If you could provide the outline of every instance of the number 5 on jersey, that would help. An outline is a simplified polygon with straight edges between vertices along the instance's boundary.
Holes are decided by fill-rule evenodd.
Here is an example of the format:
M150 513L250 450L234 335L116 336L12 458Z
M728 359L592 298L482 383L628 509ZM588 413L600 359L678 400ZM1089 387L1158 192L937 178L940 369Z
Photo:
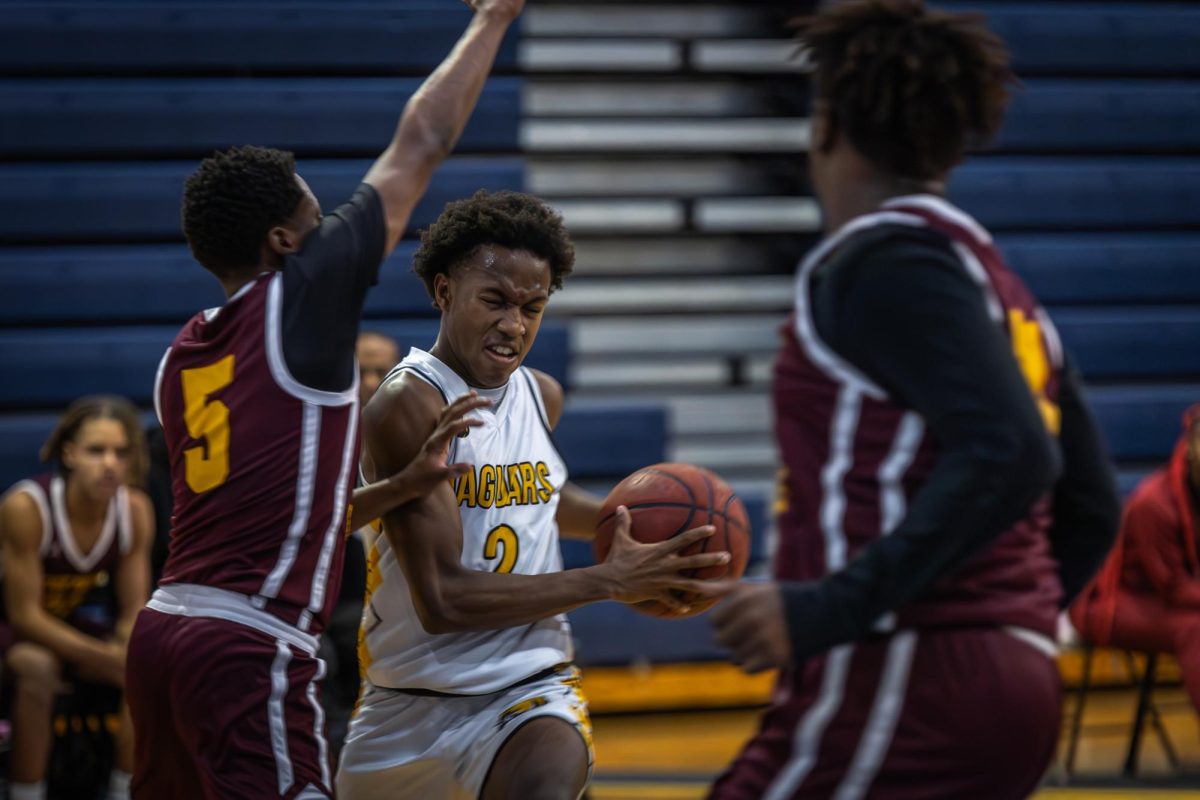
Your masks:
M232 383L235 357L231 354L208 366L182 370L181 377L184 405L184 419L189 435L202 444L184 450L186 482L193 492L199 494L220 486L228 477L230 432L228 407L219 400L209 401L209 396Z

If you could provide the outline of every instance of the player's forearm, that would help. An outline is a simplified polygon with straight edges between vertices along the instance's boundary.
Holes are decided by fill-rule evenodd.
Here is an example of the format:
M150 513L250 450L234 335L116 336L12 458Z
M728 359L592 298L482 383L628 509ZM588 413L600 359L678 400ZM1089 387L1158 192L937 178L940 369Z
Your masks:
M453 150L479 97L511 20L500 16L477 13L467 29L448 56L423 84L407 104L398 125L392 145L393 150L407 157L419 154L426 161L439 162Z
M556 522L559 528L560 536L564 538L590 541L594 538L598 514L603 502L601 498L572 483L568 483L563 486L556 516Z
M471 631L496 630L526 625L592 603L612 598L613 583L607 579L603 564L590 567L549 574L529 575L465 571L452 578L442 580L436 596L427 593L423 602L419 596L415 604L423 626L430 633L440 634Z
M410 487L403 474L399 473L386 479L355 489L353 493L348 529L352 531L360 529L401 505L419 496Z
M104 642L81 632L39 608L10 616L13 626L18 637L44 646L65 662L80 668L98 672L104 670L110 658L110 651Z

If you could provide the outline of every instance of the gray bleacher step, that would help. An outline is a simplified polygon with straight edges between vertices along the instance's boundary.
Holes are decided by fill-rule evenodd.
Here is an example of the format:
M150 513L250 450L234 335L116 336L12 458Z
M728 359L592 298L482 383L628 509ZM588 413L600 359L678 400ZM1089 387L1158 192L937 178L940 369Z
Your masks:
M817 200L807 197L761 197L757 198L715 198L698 200L695 205L692 221L697 229L712 232L815 232L821 228L821 213Z
M697 231L715 233L814 233L821 228L821 214L817 202L813 198L797 197L717 198L696 199L691 214L691 223ZM620 233L624 232L657 233L681 232L687 229L689 222L689 211L684 201L668 199L613 198L609 199L581 199L546 197L547 202L562 214L567 227L574 233Z
M777 468L777 450L771 434L767 433L760 436L741 435L721 441L710 438L679 439L669 445L668 452L672 460L694 463L711 468L723 474L757 474L768 478L774 474Z
M574 276L668 274L745 274L749 272L790 266L791 256L781 256L764 243L738 236L657 236L649 238L590 237L573 230L576 253ZM573 278L567 282L568 292L573 283Z
M694 42L690 54L690 66L697 71L721 73L802 73L810 70L810 65L795 42L787 39L733 39Z
M777 329L786 316L782 314L761 313L753 315L717 315L699 314L667 317L621 318L582 318L571 322L573 355L584 357L615 354L633 356L670 354L721 356L751 354L773 354L778 344Z
M665 280L647 280L580 279L570 281L570 290L555 295L547 311L553 315L616 314L656 312L697 312L720 313L752 311L786 311L791 304L793 279L789 276L757 275L758 276L677 278Z
M797 153L805 151L809 144L809 121L800 118L688 119L665 118L650 120L637 119L615 120L580 119L527 119L521 123L519 137L523 150L534 153L563 152L712 152Z
M743 389L706 392L679 392L666 388L658 392L640 395L635 399L639 403L658 403L668 408L668 431L672 437L696 437L730 435L758 435L770 432L772 423L769 390L764 386ZM626 394L580 389L572 391L572 404L581 408L592 406L609 407L632 401Z
M576 79L565 80L534 78L527 83L522 96L524 114L536 118L582 116L664 117L669 116L762 117L780 113L781 107L792 108L791 102L781 100L779 92L764 80L755 82L706 79L702 81L666 80L611 80L582 82Z
M533 74L547 72L673 72L683 67L684 59L682 43L668 40L637 40L534 39L521 41L517 57L522 72Z
M566 226L573 234L588 233L665 233L683 231L687 224L687 210L682 202L664 199L585 200L546 198L549 204L562 215Z
M647 195L661 197L665 195L686 196L741 194L765 194L773 191L773 176L760 166L731 158L655 159L632 159L622 160L572 157L563 159L533 158L527 162L525 172L526 190L540 196L628 196Z
M569 369L571 387L582 391L597 392L616 392L629 397L651 397L663 392L684 387L693 392L723 390L736 386L759 388L770 386L775 358L774 353L723 353L715 356L708 352L685 354L669 351L648 354L599 355L594 357L574 356Z
M591 4L533 5L526 10L521 22L523 35L527 37L556 36L610 36L633 37L656 36L679 38L690 38L706 36L742 36L763 31L768 17L761 10L727 5L662 5L650 3L628 4Z

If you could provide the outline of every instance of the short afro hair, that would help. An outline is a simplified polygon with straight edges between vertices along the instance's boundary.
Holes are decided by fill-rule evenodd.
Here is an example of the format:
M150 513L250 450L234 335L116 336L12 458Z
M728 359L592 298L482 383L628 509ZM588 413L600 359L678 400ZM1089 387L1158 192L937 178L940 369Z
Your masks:
M270 229L287 221L294 213L304 194L296 179L294 155L290 152L254 146L243 146L215 153L201 162L197 170L186 180L182 208L182 224L184 233L194 257L204 267L220 277L240 272L259 263L261 247Z
M827 6L816 14L795 21L799 39L815 69L816 97L828 105L828 136L842 135L876 166L898 176L922 180L937 179L962 161L966 149L987 145L1001 126L1009 98L1009 87L1017 83L1004 42L986 28L981 15L927 10L922 0L847 0Z
M551 291L562 288L565 277L571 273L576 253L560 214L532 195L509 191L488 192L479 189L471 198L449 202L436 221L421 233L421 245L414 255L413 270L424 282L431 298L434 294L434 277L439 274L446 274L483 245L498 245L514 250L524 250L548 262L551 273Z

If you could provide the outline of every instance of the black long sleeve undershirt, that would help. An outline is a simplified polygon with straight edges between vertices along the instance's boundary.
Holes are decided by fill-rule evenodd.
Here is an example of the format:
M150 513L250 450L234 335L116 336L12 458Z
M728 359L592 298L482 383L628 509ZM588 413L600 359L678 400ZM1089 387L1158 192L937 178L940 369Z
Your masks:
M784 585L784 597L795 658L802 659L840 643L863 637L880 616L905 604L1015 523L1052 485L1059 473L1060 459L1000 325L989 317L982 290L973 283L945 240L929 232L905 231L873 236L857 246L846 244L815 275L811 304L818 335L840 355L886 390L895 401L917 412L939 444L940 458L897 529L866 547L845 568L817 582ZM1084 406L1075 385L1065 393L1072 400L1064 408L1064 446L1072 449L1061 461L1078 470L1100 450ZM1055 555L1068 565L1067 576L1073 586L1093 568L1097 536L1083 529L1056 538ZM1066 516L1086 526L1090 519L1079 508L1103 481L1093 471L1068 483Z

